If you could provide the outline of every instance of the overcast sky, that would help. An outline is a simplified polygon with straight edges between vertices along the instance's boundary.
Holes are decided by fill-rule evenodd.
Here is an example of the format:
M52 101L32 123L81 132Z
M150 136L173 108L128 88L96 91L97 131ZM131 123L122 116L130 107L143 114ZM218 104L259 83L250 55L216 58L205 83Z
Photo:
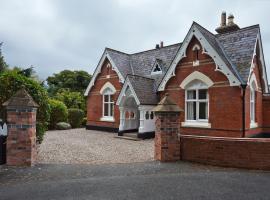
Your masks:
M108 47L129 53L131 53L154 48L156 43L163 41L165 45L181 42L184 38L193 21L197 22L212 32L220 23L220 15L223 10L227 12L227 17L230 12L235 15L235 21L240 27L244 27L256 24L260 24L268 75L270 78L270 1L266 0L234 0L232 1L212 0L197 1L163 0L52 0L0 0L0 41L4 42L2 49L3 53L8 64L25 67L33 65L38 73L39 77L43 79L52 74L65 69L77 70L82 69L92 74L100 58L105 47Z

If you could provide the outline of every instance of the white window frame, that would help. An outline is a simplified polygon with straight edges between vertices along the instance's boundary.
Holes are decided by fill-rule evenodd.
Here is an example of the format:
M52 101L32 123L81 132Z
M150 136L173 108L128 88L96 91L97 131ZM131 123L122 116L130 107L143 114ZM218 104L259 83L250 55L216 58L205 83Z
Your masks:
M100 120L102 121L106 121L113 122L115 121L114 116L114 106L115 108L114 103L116 102L114 102L112 97L115 92L112 87L106 87L108 88L103 88L102 91L102 116ZM108 108L108 115L105 115L105 104L107 104ZM108 101L106 103L105 100L105 95L109 96L108 97ZM113 104L112 109L111 108L111 104Z
M255 128L259 125L256 122L256 92L255 87L254 89L252 83L250 86L250 128ZM253 119L252 117L253 115Z
M207 122L209 122L209 94L208 87L206 86L198 86L192 87L192 86L185 89L185 122L182 122L182 126L185 127L196 127L211 128L211 124ZM188 102L196 102L196 119L194 120L187 119L187 106ZM207 104L207 119L199 119L199 106L200 102L206 102ZM196 91L196 99L187 99L187 95L188 91ZM207 99L199 99L199 90L206 90L206 95Z

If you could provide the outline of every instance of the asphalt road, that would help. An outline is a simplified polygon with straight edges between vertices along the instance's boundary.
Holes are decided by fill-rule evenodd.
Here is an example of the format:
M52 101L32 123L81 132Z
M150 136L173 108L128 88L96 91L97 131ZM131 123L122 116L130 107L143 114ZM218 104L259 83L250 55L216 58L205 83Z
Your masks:
M247 200L270 199L270 172L242 170L227 168L220 168L187 163L184 162L172 163L147 162L149 163L117 164L91 165L40 165L30 168L17 168L0 166L0 199L3 200L21 199L19 200L36 199L63 199L67 200L74 199L85 199L89 200L102 199L152 199L156 200L161 199L182 199L180 200L190 199L199 200L197 199L216 200L222 199L231 200L239 200L243 199Z

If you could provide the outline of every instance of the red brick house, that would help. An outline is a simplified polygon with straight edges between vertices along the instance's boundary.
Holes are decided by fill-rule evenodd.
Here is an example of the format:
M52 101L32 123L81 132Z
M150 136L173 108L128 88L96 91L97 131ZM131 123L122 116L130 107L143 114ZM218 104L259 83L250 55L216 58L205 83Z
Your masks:
M194 22L188 31L182 43L167 46L163 46L163 42L154 49L132 54L129 54L106 48L93 75L92 79L85 93L87 97L87 128L117 132L121 135L126 132L137 131L140 138L152 137L155 129L155 117L152 110L166 93L185 111L180 116L181 124L181 133L213 136L246 137L261 133L270 133L270 97L259 24L240 29L233 21L233 15L228 16L228 23L226 23L226 13L222 13L221 25L216 29L217 34L212 33L198 24Z

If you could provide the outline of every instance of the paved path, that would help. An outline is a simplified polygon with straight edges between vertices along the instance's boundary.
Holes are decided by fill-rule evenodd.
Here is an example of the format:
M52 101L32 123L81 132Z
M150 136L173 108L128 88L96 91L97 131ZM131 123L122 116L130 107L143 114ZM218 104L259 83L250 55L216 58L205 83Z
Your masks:
M154 144L153 139L140 141L122 140L124 139L114 138L116 134L105 132L81 129L70 129L72 130L54 131L48 131L46 132L44 140L41 145L38 156L38 163L71 164L91 164L114 163L126 163L139 162L152 161L154 153Z
M16 168L0 166L0 199L5 200L22 199L26 200L39 199L59 199L63 200L80 199L94 200L97 199L115 199L119 200L124 199L151 199L155 200L162 199L175 199L182 200L191 199L198 200L202 199L209 200L242 200L240 199L251 200L257 199L264 200L270 200L270 173L259 171L252 171L223 168L218 168L181 162L173 163L145 162L147 163L119 164L87 165L41 165L31 168Z

